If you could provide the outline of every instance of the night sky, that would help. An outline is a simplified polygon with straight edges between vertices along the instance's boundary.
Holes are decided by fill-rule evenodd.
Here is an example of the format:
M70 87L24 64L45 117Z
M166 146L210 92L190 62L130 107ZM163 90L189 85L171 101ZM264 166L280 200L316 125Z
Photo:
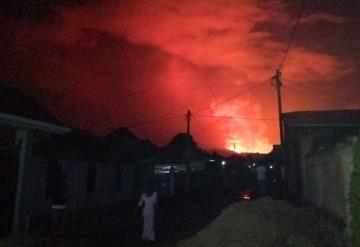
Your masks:
M1 55L0 80L1 85L16 87L44 106L65 125L86 129L102 137L118 127L127 127L141 138L148 138L158 145L165 145L175 134L186 131L185 114L189 108L194 114L191 123L191 131L196 142L205 149L230 149L235 147L237 151L266 152L271 150L273 144L279 143L276 94L270 80L281 62L302 4L300 0L289 1L273 0L268 1L242 0L159 0L59 1L3 0L0 6L0 51ZM360 107L360 0L313 0L306 2L294 39L282 69L284 111L339 109L352 109Z

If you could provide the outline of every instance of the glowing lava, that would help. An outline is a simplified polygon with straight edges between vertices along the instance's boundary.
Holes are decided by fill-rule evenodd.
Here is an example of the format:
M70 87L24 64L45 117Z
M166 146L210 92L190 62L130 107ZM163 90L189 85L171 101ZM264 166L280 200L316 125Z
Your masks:
M227 141L227 145L226 148L231 151L238 153L268 153L271 151L272 147L267 142L263 142L260 140L256 141L252 146L248 146L244 145L242 140L239 138L233 139L235 138L232 138Z
M241 153L246 152L246 148L242 145L241 140L237 139L238 140L228 140L227 145L227 149L234 152L239 153Z
M271 151L272 147L267 137L265 136L266 128L265 122L257 120L256 123L253 121L249 121L249 119L261 119L263 109L260 104L256 104L249 100L239 99L235 99L226 104L215 106L213 111L214 116L224 118L218 127L223 133L222 137L225 142L223 142L224 147L229 150L238 153L267 153Z

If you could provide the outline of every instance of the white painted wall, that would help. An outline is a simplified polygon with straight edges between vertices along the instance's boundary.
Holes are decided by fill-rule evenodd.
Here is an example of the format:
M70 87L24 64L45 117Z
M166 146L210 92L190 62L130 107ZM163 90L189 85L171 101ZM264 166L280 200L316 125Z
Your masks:
M348 222L349 216L348 204L346 199L349 191L350 177L352 166L352 162L354 141L350 140L348 142L340 143L335 146L329 148L325 148L319 151L308 154L302 161L302 166L303 194L304 198L318 207L322 207L334 213L340 217L346 222Z

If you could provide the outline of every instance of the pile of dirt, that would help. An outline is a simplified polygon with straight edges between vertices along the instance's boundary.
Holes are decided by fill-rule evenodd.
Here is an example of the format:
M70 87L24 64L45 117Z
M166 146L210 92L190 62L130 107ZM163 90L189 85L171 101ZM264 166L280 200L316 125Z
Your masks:
M326 224L321 220L319 215L314 209L308 208L295 208L285 201L275 200L267 197L251 201L245 201L232 204L227 208L206 228L202 230L192 237L181 241L177 245L177 247L251 247L283 246L292 247L305 247L319 246L319 240L324 245L324 235L329 246L337 246L334 232L332 232L335 228L322 226Z

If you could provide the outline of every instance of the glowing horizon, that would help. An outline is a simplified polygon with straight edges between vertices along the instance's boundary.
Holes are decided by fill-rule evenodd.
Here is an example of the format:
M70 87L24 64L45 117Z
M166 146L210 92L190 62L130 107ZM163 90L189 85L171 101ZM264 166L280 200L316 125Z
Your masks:
M11 8L13 17L3 18L4 38L0 40L0 51L6 66L0 67L1 82L19 88L44 106L64 124L91 131L99 136L103 136L120 127L127 127L139 137L149 139L159 146L168 144L172 137L186 129L186 122L183 115L190 109L195 115L191 127L197 142L204 149L227 149L238 153L247 152L267 153L279 140L278 122L273 120L278 118L276 93L269 80L275 73L283 56L300 6L298 2L288 2L281 0L262 1L240 0L178 1L162 0L156 1L136 0L130 1L102 0L93 2L84 1L80 4L48 5L53 11L34 11L35 19L31 14L17 19L17 11L27 8ZM331 6L318 2L307 7L301 20L298 32L282 69L283 81L283 111L338 109L360 107L358 102L336 102L333 97L316 94L316 90L307 90L296 85L297 81L330 94L342 96L347 99L350 91L354 99L360 98L360 90L355 90L360 77L357 67L357 42L360 38L354 13L347 15L350 9L341 6L334 12ZM342 84L345 78L350 81L345 88ZM252 91L259 82L263 84ZM16 75L10 71L19 71Z

